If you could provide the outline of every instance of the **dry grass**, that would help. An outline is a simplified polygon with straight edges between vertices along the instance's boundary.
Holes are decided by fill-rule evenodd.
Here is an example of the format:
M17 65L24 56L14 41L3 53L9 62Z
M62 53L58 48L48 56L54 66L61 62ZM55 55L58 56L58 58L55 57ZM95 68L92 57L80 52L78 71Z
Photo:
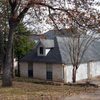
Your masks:
M18 78L14 80L13 83L13 87L9 88L6 88L0 87L0 100L59 100L61 99L57 99L57 98L65 96L69 96L78 94L83 93L89 92L93 92L98 88L94 85L88 84L76 84L72 85L72 84L63 85L57 84L55 85L51 83L46 83L42 81L37 80L27 79ZM54 99L51 97L55 97L55 99ZM1 84L1 80L0 82ZM53 99L50 99L51 98Z

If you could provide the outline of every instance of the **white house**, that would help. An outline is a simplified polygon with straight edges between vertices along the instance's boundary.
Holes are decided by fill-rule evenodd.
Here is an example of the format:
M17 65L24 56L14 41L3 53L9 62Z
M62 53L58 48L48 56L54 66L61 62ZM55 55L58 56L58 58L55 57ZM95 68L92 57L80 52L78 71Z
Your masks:
M59 36L57 36L51 39L40 39L40 40L37 44L35 48L20 60L20 76L23 77L31 77L37 79L47 80L54 81L58 81L67 83L68 82L72 82L72 67L70 58L69 53L65 45L67 41L66 41L65 37ZM76 78L77 81L80 80L89 78L94 77L100 75L100 43L99 41L95 41L95 43L91 45L85 53L81 63L77 71Z

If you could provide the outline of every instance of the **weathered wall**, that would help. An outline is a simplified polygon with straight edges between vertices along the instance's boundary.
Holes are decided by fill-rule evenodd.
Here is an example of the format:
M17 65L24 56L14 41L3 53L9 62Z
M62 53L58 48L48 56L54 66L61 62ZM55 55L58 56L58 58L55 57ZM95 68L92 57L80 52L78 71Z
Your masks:
M28 77L28 64L23 62L24 63L20 63L20 76L24 77Z
M90 63L85 63L80 65L77 71L76 75L76 79L77 81L80 80L89 78L100 75L100 62L88 62ZM73 69L72 65L68 65L64 66L60 64L53 64L51 65L52 67L53 81L61 81L68 82L72 82L72 69ZM33 66L33 78L36 78L46 80L46 64L40 63L34 63ZM28 64L26 63L20 63L20 75L26 77L28 77Z
M46 64L42 63L34 63L33 66L33 78L46 80ZM61 64L51 64L52 68L52 73L53 81L63 81L63 68ZM20 68L21 76L28 77L28 64L26 63L20 63Z
M100 75L100 62L91 62L91 66L90 70L91 68L91 74L90 72L91 76L92 77Z
M42 79L46 80L46 64L40 63L41 64L37 63L34 63L33 66L33 77L35 78ZM63 81L63 69L62 65L58 64L51 64L52 68L53 81Z
M80 80L88 78L87 71L87 66L88 68L87 64L81 64L78 69L76 75L76 79L77 81Z
M63 66L60 64L53 64L53 81L63 81Z
M77 81L89 78L89 79L96 76L100 75L100 62L91 62L87 63L81 64L80 65L77 71L76 75L76 79ZM72 82L72 69L73 69L72 65L66 65L64 69L64 81L67 82Z
M78 69L76 75L76 79L77 81L82 79L86 79L87 77L87 64L81 64ZM66 65L64 68L64 82L68 83L66 82L72 82L72 72L73 66L71 65Z
M67 84L67 82L72 82L72 67L73 69L72 65L67 65L69 66L65 66L64 69L64 80Z
M35 78L42 79L46 80L46 64L40 63L34 63L33 66L33 77Z

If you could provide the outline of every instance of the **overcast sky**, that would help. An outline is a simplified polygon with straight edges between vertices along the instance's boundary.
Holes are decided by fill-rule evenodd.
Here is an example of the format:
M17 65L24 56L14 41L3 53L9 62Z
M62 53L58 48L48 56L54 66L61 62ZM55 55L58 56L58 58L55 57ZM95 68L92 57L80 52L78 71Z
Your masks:
M27 16L24 18L24 22L28 22L28 25L27 25L30 30L32 30L32 29L36 31L40 34L45 32L53 28L52 26L46 23L46 19L47 21L46 17L49 15L46 13L45 13L41 22L36 18L36 15L35 18L32 18L32 16ZM100 11L100 5L98 6L92 6L95 8L99 11ZM99 2L100 4L100 0L95 0L95 2ZM34 13L33 15L35 14L34 11L30 11ZM35 16L33 16L33 17L34 17Z

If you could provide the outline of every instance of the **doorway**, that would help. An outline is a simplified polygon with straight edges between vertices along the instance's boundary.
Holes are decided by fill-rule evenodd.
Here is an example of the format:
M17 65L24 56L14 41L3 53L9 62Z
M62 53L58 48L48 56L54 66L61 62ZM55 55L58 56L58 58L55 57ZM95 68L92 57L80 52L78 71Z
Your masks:
M53 77L52 72L52 65L51 64L47 64L46 67L46 79L52 81L52 75Z
M28 77L33 78L33 63L28 63Z

